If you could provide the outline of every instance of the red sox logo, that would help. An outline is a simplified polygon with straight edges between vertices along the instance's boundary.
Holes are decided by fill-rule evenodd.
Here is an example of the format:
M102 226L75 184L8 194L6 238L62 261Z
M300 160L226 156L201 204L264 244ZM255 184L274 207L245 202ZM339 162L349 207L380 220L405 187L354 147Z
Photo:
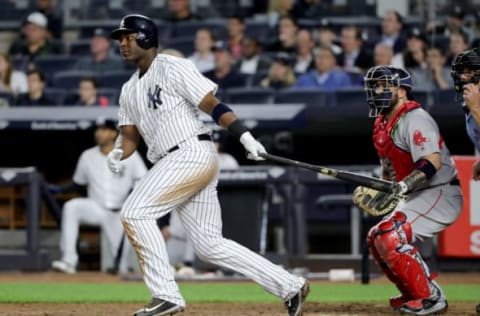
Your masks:
M413 141L416 146L423 146L425 142L428 142L428 138L424 137L420 130L415 130L413 136Z

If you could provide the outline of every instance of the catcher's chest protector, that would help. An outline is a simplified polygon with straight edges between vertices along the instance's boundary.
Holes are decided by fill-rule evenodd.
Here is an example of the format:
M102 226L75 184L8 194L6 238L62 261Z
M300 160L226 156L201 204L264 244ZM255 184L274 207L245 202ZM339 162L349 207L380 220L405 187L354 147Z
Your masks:
M381 114L375 121L373 135L373 142L378 155L383 160L387 159L392 167L393 167L396 181L400 181L409 174L415 167L414 163L409 152L406 152L395 145L391 134L393 129L404 114L421 106L416 101L410 101L402 105L402 106L391 120L387 121L384 120L385 116Z

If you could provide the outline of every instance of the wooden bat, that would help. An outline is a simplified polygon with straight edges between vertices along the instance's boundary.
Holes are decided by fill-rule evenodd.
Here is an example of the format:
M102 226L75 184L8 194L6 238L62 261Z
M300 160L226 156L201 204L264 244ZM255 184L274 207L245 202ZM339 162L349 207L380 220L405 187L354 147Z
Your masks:
M299 167L315 171L324 175L330 176L344 181L375 189L383 192L392 193L393 183L390 181L385 180L351 172L315 165L290 159L266 153L261 153L260 156L266 159L280 163Z

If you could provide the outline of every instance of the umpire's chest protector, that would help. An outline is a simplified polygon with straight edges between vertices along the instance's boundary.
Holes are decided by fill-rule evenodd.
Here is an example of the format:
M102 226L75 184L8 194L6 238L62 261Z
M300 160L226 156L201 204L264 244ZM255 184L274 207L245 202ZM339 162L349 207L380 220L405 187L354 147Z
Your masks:
M410 153L396 146L393 140L393 136L398 122L403 115L408 112L421 106L413 100L402 105L392 119L388 121L385 120L385 115L381 115L376 118L374 125L373 140L375 148L380 159L389 161L395 173L395 180L400 181L412 171L415 167L415 166Z

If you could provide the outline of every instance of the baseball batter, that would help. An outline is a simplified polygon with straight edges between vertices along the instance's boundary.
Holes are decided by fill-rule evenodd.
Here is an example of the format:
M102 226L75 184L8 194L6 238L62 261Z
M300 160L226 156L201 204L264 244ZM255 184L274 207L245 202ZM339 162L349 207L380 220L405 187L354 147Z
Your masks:
M157 53L158 39L156 25L150 18L140 15L127 15L122 19L119 27L112 32L111 37L119 41L121 54L125 61L134 63L138 69L123 86L120 97L119 122L121 133L117 140L116 148L109 155L109 166L115 172L118 162L133 153L142 137L148 147L147 157L154 165L134 189L123 206L121 216L125 231L136 251L145 282L151 293L152 300L132 315L143 316L173 314L184 309L186 303L180 293L170 266L164 240L155 220L173 210L177 211L195 251L199 257L212 263L241 273L257 282L266 290L284 300L288 311L288 315L300 315L303 303L308 291L308 284L305 279L293 275L257 254L233 241L223 238L221 212L217 196L218 156L210 135L210 131L199 118L199 109L211 115L215 122L225 128L244 145L251 159L260 160L259 153L265 152L264 147L254 138L237 118L229 107L213 96L218 86L203 76L189 60Z
M408 200L398 205L391 215L387 216L369 231L368 242L371 253L387 277L397 286L401 294L390 299L390 305L395 309L399 309L405 313L416 315L428 315L446 310L448 306L445 296L438 284L433 280L428 268L418 251L412 244L415 240L433 236L454 222L462 209L463 199L457 176L456 168L435 121L414 99L412 94L413 82L410 74L403 69L389 66L377 66L368 70L364 80L371 117L375 117L373 136L374 145L381 161L384 179L395 181L395 193L408 194Z

